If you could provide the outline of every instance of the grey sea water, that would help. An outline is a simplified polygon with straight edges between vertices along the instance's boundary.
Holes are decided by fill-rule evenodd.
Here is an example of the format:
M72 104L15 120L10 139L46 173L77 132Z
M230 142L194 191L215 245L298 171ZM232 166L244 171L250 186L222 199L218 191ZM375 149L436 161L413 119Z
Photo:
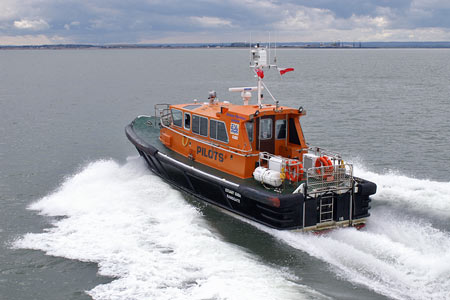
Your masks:
M154 50L68 50L0 51L0 299L186 299L448 299L450 286L450 51L445 49L285 49L277 51L279 65L296 69L280 78L275 70L266 72L265 82L281 104L305 108L308 114L302 121L305 136L310 144L338 151L355 164L355 174L378 183L378 193L373 199L370 221L364 231L338 230L323 236L274 231L224 214L176 191L151 174L124 135L124 128L136 115L152 113L154 103L182 103L193 99L206 100L209 90L216 90L220 99L240 103L240 95L227 92L229 87L253 85L254 80L248 67L248 49L188 49Z

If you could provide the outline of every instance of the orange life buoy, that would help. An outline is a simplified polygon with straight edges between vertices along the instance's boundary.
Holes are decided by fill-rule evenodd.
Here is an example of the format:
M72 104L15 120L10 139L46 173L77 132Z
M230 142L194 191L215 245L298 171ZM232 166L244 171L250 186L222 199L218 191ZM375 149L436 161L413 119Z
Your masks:
M317 167L316 172L319 175L323 174L322 173L322 169L319 168L322 167L323 167L324 175L323 177L324 179L330 176L324 173L332 173L334 168L333 167L331 160L328 157L324 156L316 159L315 165L316 169Z
M328 166L326 169L326 172L331 173L332 173L334 169L333 166L332 162L331 162L330 158L329 158L326 156L324 156L327 162Z
M319 169L320 167L324 167L328 166L328 164L325 158L324 157L320 157L316 159L315 163L315 167L318 168L318 169L316 169L317 174L321 175L320 174L322 173L322 169Z
M303 170L303 166L299 161L295 160L290 160L289 162L288 160L287 167L286 178L291 181L293 182L297 182L297 181L302 179L304 171Z

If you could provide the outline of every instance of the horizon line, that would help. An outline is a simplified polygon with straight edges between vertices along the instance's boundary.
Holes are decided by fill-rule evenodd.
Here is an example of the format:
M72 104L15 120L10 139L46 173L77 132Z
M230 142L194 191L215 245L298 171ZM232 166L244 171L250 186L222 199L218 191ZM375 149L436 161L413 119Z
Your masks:
M174 46L190 46L205 47L212 46L235 47L242 47L245 45L250 46L250 42L244 41L237 41L233 42L204 42L184 43L180 42L166 43L91 43L68 43L46 44L25 44L7 45L0 44L0 48L18 48L22 47L26 48L41 47L100 47L106 48L113 47L151 47ZM406 45L444 44L449 44L446 46L450 47L450 41L344 41L336 40L338 41L306 42L276 42L278 43L270 42L251 42L252 46L258 43L264 44L285 45L289 45L293 46L297 45L301 46L305 46L309 45L314 46L320 45L327 46L333 45L334 47L339 48L350 45L378 44L401 44Z

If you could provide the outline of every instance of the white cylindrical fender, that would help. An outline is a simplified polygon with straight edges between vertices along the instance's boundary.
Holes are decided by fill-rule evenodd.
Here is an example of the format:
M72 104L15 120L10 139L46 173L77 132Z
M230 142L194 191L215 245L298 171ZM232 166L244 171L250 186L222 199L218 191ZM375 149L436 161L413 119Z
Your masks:
M269 168L261 167L262 166L258 167L254 170L253 175L254 179L260 182L270 185L274 187L279 187L282 183L280 172L268 169Z

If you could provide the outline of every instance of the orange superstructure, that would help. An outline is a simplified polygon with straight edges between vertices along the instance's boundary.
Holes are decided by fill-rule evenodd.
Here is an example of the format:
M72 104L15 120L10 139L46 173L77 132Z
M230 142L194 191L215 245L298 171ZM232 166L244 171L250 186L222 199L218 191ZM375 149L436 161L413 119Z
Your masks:
M189 103L170 106L170 116L172 120L160 130L160 141L169 148L186 157L240 178L251 178L258 161L260 152L264 152L293 159L302 160L302 151L307 148L298 118L305 115L305 111L286 107L267 104L260 105L237 105L226 102L219 102L211 101L204 103Z

